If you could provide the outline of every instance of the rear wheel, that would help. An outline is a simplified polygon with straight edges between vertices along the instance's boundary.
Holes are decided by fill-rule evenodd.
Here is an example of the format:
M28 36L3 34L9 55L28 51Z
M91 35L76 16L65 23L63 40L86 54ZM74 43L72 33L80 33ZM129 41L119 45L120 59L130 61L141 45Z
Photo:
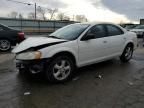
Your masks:
M128 44L124 50L124 51L120 57L120 60L123 62L127 62L132 58L133 52L133 46L130 44Z
M74 62L67 56L59 56L55 58L54 58L50 64L49 64L47 68L46 75L49 81L54 82L63 82L71 78L72 75L74 70Z
M11 48L11 42L9 40L5 39L0 39L0 51L4 51L2 52L10 50Z

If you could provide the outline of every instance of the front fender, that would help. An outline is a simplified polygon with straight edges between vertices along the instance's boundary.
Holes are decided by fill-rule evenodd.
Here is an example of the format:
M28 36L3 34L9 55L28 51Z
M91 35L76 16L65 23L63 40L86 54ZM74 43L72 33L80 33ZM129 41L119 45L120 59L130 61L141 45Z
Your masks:
M39 50L41 53L42 51L42 57L40 58L50 58L54 56L56 54L63 52L68 52L72 54L75 58L76 62L76 66L78 62L78 49L77 48L71 49L66 47L62 47L60 48L47 48Z

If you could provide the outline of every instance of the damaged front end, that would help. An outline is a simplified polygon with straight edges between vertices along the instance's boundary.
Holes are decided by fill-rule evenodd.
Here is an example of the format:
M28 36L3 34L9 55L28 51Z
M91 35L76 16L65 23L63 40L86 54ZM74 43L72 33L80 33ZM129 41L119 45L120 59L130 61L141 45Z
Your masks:
M36 73L43 72L46 66L45 64L49 61L49 58L45 57L43 57L43 53L40 50L40 49L45 48L49 46L54 45L60 43L61 43L65 40L57 39L50 38L44 37L32 37L34 38L30 37L32 38L28 38L13 49L12 52L13 53L17 56L15 56L16 62L16 66L19 71L24 71L32 73Z
M46 59L42 59L40 60L16 60L16 67L19 71L28 72L34 74L42 72L44 72L46 64L47 61L48 63L48 60Z
M33 74L39 73L44 71L46 64L49 60L50 59L42 59L41 56L41 52L39 51L25 51L27 52L17 53L15 57L16 61L15 59L16 64L16 68L20 71L27 72Z

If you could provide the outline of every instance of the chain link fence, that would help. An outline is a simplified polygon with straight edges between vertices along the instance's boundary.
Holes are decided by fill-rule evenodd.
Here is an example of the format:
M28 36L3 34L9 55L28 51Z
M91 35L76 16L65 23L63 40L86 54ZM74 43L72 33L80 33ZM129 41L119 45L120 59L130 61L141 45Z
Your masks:
M0 18L0 23L8 26L12 28L20 30L24 32L28 35L28 34L32 35L34 34L36 35L47 34L51 33L60 28L67 25L72 24L77 22L71 21L65 21L49 20L46 21L42 20L34 20L24 19L20 19L4 18Z

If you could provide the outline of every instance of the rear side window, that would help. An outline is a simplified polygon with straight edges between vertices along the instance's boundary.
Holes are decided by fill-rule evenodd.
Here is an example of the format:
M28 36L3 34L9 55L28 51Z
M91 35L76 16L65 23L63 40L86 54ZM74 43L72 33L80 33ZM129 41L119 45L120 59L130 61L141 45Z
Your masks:
M106 36L106 32L104 26L102 25L97 25L93 27L88 31L87 35L88 34L94 34L95 36L95 38L101 38Z
M107 29L107 32L108 36L114 36L124 34L124 33L121 29L114 25L106 25Z

